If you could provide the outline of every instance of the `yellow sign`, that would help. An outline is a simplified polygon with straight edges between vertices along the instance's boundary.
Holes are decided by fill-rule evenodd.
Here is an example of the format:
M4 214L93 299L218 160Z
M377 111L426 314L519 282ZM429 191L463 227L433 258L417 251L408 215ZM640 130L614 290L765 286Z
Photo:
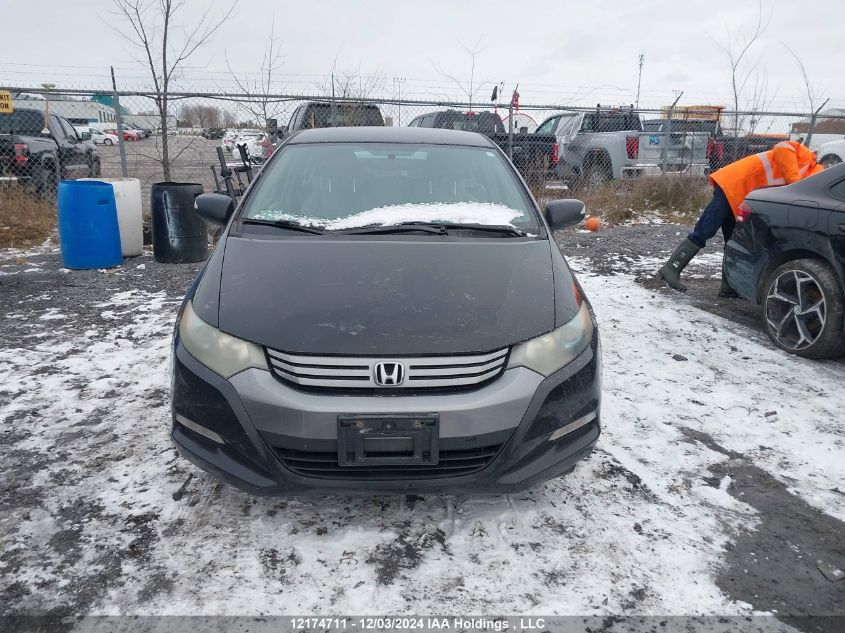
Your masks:
M10 91L0 90L0 114L12 113L14 109L11 95Z

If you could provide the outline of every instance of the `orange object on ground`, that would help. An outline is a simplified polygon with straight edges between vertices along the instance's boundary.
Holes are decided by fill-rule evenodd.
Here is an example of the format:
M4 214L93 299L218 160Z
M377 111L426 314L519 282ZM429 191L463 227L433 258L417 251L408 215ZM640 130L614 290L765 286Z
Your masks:
M725 194L735 215L740 204L751 191L765 187L779 186L792 183L823 170L823 166L816 164L816 154L799 143L792 141L783 141L776 144L771 150L743 158L712 173L709 178L711 184L718 184Z
M593 232L597 231L601 228L601 224L600 220L596 217L591 217L585 220L585 226L586 229Z

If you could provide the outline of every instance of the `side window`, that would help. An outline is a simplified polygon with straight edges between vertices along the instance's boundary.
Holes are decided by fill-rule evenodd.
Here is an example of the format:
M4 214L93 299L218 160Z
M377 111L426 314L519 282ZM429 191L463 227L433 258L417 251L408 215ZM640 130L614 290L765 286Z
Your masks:
M421 123L421 127L435 127L435 122L437 115L435 114L431 114L424 117Z
M845 179L838 182L831 187L831 194L835 197L841 200L845 200Z
M54 115L50 115L50 124L51 132L53 133L57 140L62 140L66 138L66 133L58 117Z
M294 131L297 117L299 113L303 106L298 106L294 111L289 120L288 127L287 125L288 132Z
M414 119L409 123L409 127L418 127L420 122L420 118L419 117Z
M61 124L65 135L69 141L74 142L79 141L80 139L72 125L65 119L60 118L59 121Z
M537 128L536 133L539 134L550 134L554 133L558 123L560 117L553 117L544 122L541 126Z

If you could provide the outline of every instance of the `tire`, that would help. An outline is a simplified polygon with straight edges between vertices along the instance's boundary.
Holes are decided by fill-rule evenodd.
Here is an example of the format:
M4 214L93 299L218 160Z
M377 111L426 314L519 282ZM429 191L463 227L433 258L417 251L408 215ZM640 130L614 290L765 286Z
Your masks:
M841 158L836 155L828 155L823 158L820 162L826 169L838 164L842 162Z
M845 337L843 333L843 287L835 272L823 260L809 259L798 259L781 265L768 276L764 283L761 306L761 315L766 332L776 346L785 351L805 358L816 359L834 358L845 354Z
M38 195L47 200L56 200L58 184L60 179L58 168L47 165L42 165L37 170L34 176L35 188Z
M89 162L88 178L95 178L101 176L101 163L98 157L93 157Z
M107 138L106 138L103 143L103 144L107 146L111 146L113 145L113 141L111 139Z
M590 190L600 187L609 181L611 177L606 168L600 165L593 164L586 168L582 173L578 180L578 185L581 189Z

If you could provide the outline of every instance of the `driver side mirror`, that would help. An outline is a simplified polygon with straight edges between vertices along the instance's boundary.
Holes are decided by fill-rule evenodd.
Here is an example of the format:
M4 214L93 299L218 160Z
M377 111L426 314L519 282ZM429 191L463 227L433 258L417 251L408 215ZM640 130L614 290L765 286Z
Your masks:
M89 132L82 132L80 136L81 140L82 140L86 141L91 140L91 133Z
M196 196L195 203L195 209L198 215L205 220L213 224L221 225L225 225L235 210L235 204L233 199L229 196L215 193L207 193Z
M575 199L567 199L563 200L555 200L547 202L545 206L545 216L551 230L558 230L579 224L585 219L585 206L582 201Z

